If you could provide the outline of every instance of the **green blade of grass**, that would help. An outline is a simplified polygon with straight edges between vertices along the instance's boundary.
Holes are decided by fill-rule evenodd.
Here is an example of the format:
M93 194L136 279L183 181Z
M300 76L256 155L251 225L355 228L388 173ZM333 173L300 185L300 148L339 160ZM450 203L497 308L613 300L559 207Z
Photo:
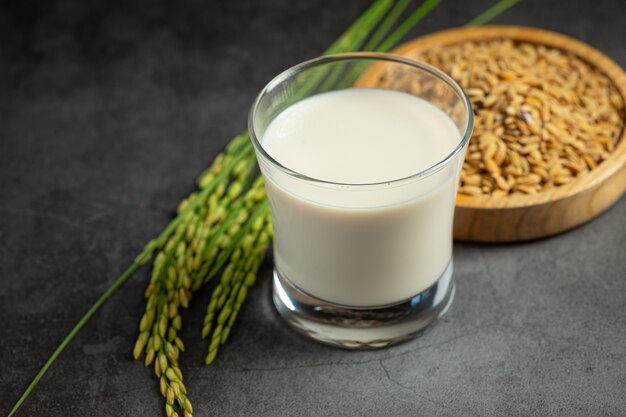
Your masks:
M391 10L388 15L383 21L367 43L362 50L366 51L370 51L375 50L376 46L380 44L386 35L388 34L392 27L407 7L412 0L399 0L396 4Z
M394 32L390 35L377 47L374 50L378 52L387 52L397 44L406 34L411 29L425 17L435 6L439 4L441 0L425 0L422 4L403 21ZM344 88L353 84L359 77L363 67L359 68L359 66L355 67L342 79L341 84Z
M418 23L435 7L442 1L440 0L425 0L403 23L376 48L376 51L383 52L387 52L403 38L408 32L411 29Z
M475 27L483 25L487 23L507 10L519 2L521 0L501 0L493 6L466 24L467 27Z
M388 0L379 0L367 9L344 33L341 38L325 51L322 55L330 55L339 53L352 52L357 51L362 46L366 39L374 28L387 12L393 3ZM320 72L313 77L307 78L298 89L298 94L292 98L296 101L306 96L312 91L322 84L321 88L322 92L338 75L337 71L328 69Z
M92 317L106 300L125 282L127 278L135 272L139 266L137 263L134 263L121 275L118 278L114 283L96 302L74 327L57 348L43 366L25 391L15 404L7 416L12 417L33 390L37 384L57 358L76 335Z

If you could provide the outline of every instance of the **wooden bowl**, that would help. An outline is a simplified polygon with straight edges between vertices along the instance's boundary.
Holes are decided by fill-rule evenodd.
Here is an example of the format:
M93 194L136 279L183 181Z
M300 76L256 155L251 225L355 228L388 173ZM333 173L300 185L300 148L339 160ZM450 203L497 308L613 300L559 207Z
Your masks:
M454 239L482 242L506 242L533 239L549 236L568 230L589 221L613 205L622 195L626 189L626 129L622 129L620 137L612 154L603 162L586 174L578 177L569 183L534 195L513 195L502 197L457 195L454 226ZM626 102L626 74L615 62L594 48L574 39L552 32L533 28L509 26L489 26L478 28L462 28L443 31L422 37L404 44L391 52L396 54L411 56L435 46L448 45L473 40L511 39L517 41L544 45L575 54L605 74L615 85Z

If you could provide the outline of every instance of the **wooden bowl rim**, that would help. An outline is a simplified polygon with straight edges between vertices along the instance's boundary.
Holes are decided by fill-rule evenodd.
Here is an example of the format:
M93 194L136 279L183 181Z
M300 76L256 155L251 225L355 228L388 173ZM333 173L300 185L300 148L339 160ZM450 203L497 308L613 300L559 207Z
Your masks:
M455 44L472 40L510 39L519 42L526 42L548 46L574 54L605 74L614 84L622 98L626 103L626 74L617 63L603 53L587 44L565 35L542 29L522 26L494 25L475 28L462 27L445 30L426 35L398 46L391 53L405 56L410 53L436 46ZM607 179L626 165L626 122L615 148L608 158L586 175L576 178L567 184L534 194L500 197L486 196L470 196L457 194L456 205L469 208L488 209L506 209L540 205L571 197L596 186Z

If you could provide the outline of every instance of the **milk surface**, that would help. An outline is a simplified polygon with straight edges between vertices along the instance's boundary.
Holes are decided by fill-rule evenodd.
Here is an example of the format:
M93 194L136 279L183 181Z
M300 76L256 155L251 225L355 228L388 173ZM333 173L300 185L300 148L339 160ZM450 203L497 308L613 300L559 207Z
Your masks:
M426 177L393 181L413 176L445 159L461 141L461 135L451 119L440 110L423 100L405 93L374 89L346 89L317 95L303 100L285 110L270 123L260 137L261 146L281 165L307 177L338 184L329 184L297 178L261 160L272 213L275 236L274 243L275 261L278 271L304 292L327 301L352 307L374 307L400 302L420 293L435 283L451 260L452 246L452 223L458 166L447 166Z

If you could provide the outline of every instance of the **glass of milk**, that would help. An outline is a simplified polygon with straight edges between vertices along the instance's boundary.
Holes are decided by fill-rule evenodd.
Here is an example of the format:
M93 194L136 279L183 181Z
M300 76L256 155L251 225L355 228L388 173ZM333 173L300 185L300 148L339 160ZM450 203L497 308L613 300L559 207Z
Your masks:
M455 290L452 259L452 223L458 177L473 124L471 104L461 88L447 75L432 66L399 56L375 53L353 53L318 58L292 67L276 77L261 91L249 114L249 130L266 186L274 228L274 262L273 300L280 315L295 329L318 341L347 348L382 347L411 338L445 313L452 301Z

